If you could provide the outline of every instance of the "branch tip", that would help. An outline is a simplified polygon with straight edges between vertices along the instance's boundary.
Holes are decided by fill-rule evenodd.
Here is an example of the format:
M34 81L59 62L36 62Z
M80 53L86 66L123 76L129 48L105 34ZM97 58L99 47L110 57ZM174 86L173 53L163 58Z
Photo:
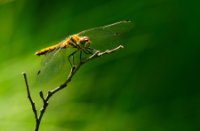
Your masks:
M124 48L124 46L122 45L118 46L121 48Z

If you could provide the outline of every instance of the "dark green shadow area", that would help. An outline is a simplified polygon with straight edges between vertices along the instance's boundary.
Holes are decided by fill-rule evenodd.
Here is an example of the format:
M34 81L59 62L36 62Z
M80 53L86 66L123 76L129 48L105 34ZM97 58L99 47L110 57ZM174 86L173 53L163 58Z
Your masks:
M31 85L35 82L37 72L39 68L41 58L33 55L35 51L60 41L67 36L81 31L85 29L108 24L123 20L130 20L134 21L135 27L125 36L123 40L125 48L115 53L90 62L83 66L73 79L68 88L57 94L51 101L41 125L41 131L112 131L196 131L200 130L199 126L200 112L200 80L199 29L200 18L199 15L199 2L172 0L155 0L151 1L145 0L106 0L96 1L88 0L84 1L48 0L0 0L0 69L0 113L0 130L6 131L17 130L22 131L33 130L34 124L34 119L30 104L26 96L26 92L21 74L22 71L27 71ZM32 86L31 89L36 103L41 104L38 93L39 90L48 90L48 86L39 88Z

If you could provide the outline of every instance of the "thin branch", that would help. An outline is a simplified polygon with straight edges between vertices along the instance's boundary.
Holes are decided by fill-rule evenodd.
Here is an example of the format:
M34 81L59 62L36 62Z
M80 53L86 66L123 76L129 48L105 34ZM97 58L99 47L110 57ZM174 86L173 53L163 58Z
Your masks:
M24 71L22 74L24 78L27 92L27 95L32 107L33 112L35 117L36 125L38 122L37 119L38 121L38 116L36 107L34 101L33 101L31 96L28 82L26 73Z
M48 102L51 97L56 93L67 87L67 85L72 79L72 78L82 65L89 61L97 58L107 54L110 54L119 50L120 49L124 48L122 47L124 46L120 45L119 46L110 50L107 50L103 52L97 51L92 55L86 59L81 61L78 65L72 67L68 76L65 82L59 86L52 90L48 91L46 98L41 90L39 94L43 102L43 105L41 109L40 108L40 112L39 116L38 116L35 104L32 99L30 93L29 87L26 75L26 73L23 73L24 79L26 84L26 88L28 96L28 98L31 104L33 112L34 112L36 124L35 129L35 131L38 131L40 126L41 121L46 110L48 106Z
M89 61L102 56L104 55L113 53L119 50L120 49L124 48L124 46L120 45L119 46L110 50L107 50L103 52L98 51L96 52L91 56L87 59L86 60L85 62Z

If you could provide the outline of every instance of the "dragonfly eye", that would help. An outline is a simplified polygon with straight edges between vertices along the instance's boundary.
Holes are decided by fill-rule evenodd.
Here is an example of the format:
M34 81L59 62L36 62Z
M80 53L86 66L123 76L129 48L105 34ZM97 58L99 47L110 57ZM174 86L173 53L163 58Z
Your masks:
M90 41L88 37L84 36L85 37L81 37L80 40L80 44L85 47L87 47L85 48L89 47L90 43Z

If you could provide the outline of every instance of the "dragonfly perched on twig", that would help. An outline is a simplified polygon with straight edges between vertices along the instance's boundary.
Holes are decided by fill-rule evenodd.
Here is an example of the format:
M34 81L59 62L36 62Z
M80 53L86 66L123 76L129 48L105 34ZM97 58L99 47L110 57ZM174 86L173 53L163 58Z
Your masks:
M35 55L41 56L39 55L44 55L51 52L59 49L71 48L75 48L78 50L76 50L69 55L68 58L70 65L73 66L74 62L74 56L79 50L80 52L80 59L81 61L82 53L83 51L86 54L91 54L93 53L93 49L89 47L91 42L90 43L89 37L85 36L73 35L67 38L67 39L60 43L43 49L35 53ZM73 57L73 64L70 60L70 57Z
M83 59L83 55L90 55L94 53L95 51L100 50L102 51L108 49L115 47L117 45L122 44L117 42L117 40L121 34L129 30L130 30L133 25L134 24L130 21L121 21L108 25L97 27L85 30L76 34L70 36L65 39L57 44L48 47L40 50L35 53L35 55L41 56L43 55L44 57L40 71L40 72L47 73L49 73L44 70L59 70L58 67L63 68L62 64L63 65L66 65L67 61L66 60L67 57L69 65L74 66L75 64L75 54L76 56L78 52L79 53L79 57L77 58L79 62Z

